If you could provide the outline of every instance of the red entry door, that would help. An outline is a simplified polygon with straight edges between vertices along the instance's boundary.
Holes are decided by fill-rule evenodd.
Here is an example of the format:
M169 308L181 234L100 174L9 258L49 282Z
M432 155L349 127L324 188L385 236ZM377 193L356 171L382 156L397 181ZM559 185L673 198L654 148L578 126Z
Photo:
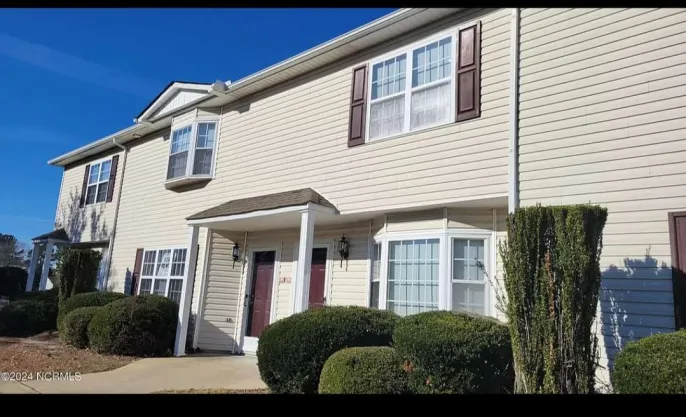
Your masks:
M312 257L310 277L309 298L309 308L322 308L325 304L326 263L327 253L327 248L315 248L312 253Z
M673 290L676 330L686 328L686 212L676 212L674 213L669 213L669 223L671 250Z
M254 253L251 291L248 299L249 311L246 336L255 337L259 337L264 328L269 324L272 298L273 279L275 258L275 251L268 251Z

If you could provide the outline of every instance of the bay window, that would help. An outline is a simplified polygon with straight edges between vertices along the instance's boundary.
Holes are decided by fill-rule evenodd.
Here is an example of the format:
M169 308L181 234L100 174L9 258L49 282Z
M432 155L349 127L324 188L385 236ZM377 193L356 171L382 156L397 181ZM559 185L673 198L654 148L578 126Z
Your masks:
M182 285L184 277L185 271L187 251L185 248L150 250L144 250L139 289L139 294L155 294L165 296L179 303L181 298Z
M86 192L85 204L88 205L105 202L107 198L108 189L109 185L110 171L112 160L110 159L97 163L91 164L89 168L88 178Z
M490 315L490 290L486 278L486 273L494 262L489 258L491 237L489 231L466 233L451 231L400 235L392 233L379 237L370 247L370 307L386 309L403 316L436 310L463 311L483 315Z
M212 176L213 169L214 153L216 152L217 132L218 121L197 121L172 131L168 164L167 180L171 180L186 177L199 177L206 178Z
M370 65L371 79L369 86L369 103L367 121L368 137L371 141L430 127L454 121L454 67L453 52L455 43L452 35L444 35L431 40L426 40L395 53L391 56L378 61L372 61Z

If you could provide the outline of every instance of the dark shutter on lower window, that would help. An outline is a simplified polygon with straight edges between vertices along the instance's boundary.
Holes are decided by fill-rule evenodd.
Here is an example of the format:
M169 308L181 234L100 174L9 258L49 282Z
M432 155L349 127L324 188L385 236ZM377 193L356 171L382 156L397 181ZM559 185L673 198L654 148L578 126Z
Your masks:
M365 65L353 69L350 109L348 147L358 146L364 143L366 107L366 89L367 66Z
M110 169L108 188L106 202L112 202L113 198L116 177L118 165L119 155L115 155L112 159Z
M457 89L456 94L457 98L456 103L456 121L462 121L480 117L480 102L481 94L480 90L481 74L481 23L480 21L471 26L460 29L458 33L456 74L457 76L456 83Z
M142 265L144 249L139 247L136 252L133 270L131 276L131 280L130 295L134 295L137 294L138 286L139 284Z
M85 170L83 180L81 193L79 203L79 207L83 208L85 204L89 174L90 166L89 164L85 166Z

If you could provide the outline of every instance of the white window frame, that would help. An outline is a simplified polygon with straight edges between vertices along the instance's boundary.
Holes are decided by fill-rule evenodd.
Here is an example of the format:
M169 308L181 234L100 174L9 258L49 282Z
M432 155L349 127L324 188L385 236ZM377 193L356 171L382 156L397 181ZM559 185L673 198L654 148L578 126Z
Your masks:
M214 178L217 155L218 144L220 135L221 120L213 116L205 117L201 116L195 118L191 121L180 123L172 127L169 138L169 147L167 155L167 161L165 173L165 182L173 182L190 178L205 179L210 179ZM198 125L206 123L215 123L215 136L212 151L210 174L192 174L195 159L195 153L196 149L210 149L208 148L196 148L197 143ZM169 161L172 155L172 144L174 132L190 127L191 129L188 150L188 155L186 161L186 171L184 175L168 178L169 172Z
M452 310L452 245L453 239L484 240L484 268L487 275L484 276L484 316L493 316L495 311L492 298L490 281L488 277L493 277L495 268L492 252L493 231L489 230L477 229L471 230L459 229L437 230L430 230L407 232L385 232L374 236L369 247L368 257L370 269L369 274L369 283L367 287L367 298L369 306L371 299L371 261L373 253L372 249L374 243L381 243L381 264L379 298L379 309L388 310L387 294L388 290L388 283L389 243L395 241L425 239L439 239L439 310Z
M367 307L372 308L372 287L373 282L379 282L379 299L377 303L380 309L381 303L380 304L381 297L381 280L382 282L381 273L381 269L383 262L383 249L384 245L382 241L374 239L370 239L369 246L369 266L368 288ZM374 279L374 247L379 245L381 250L379 254L379 275L377 280Z
M182 280L182 289L183 287L183 283L188 275L188 273L190 250L185 246L164 246L166 247L148 248L144 248L141 264L141 268L138 281L137 290L137 294L140 295L142 280L147 279L151 280L150 294L155 294L154 290L156 281L162 280L166 280L165 294L163 295L169 299L170 285L170 280ZM172 276L171 273L174 251L177 250L186 250L186 253L184 261L184 273L180 276ZM169 267L170 271L169 275L161 276L156 275L159 257L159 252L169 250L171 251L170 265ZM144 269L145 257L148 252L155 252L155 257L153 265L153 275L143 275ZM183 293L181 293L181 297L183 297Z
M443 121L411 130L411 97L413 92L419 91L447 82L443 80L437 81L414 88L412 86L413 50L429 44L450 37L452 49L450 88L450 105L449 114L454 116L456 107L456 61L458 52L456 46L459 27L456 27L425 38L375 58L367 63L367 83L366 88L367 98L365 120L365 143L393 138L434 128L455 122L455 117L450 117L445 121ZM372 70L375 65L403 54L406 54L405 91L404 126L402 132L376 138L370 139L372 96ZM373 101L376 102L386 100L399 96L400 92Z
M86 191L84 197L84 206L93 206L107 203L107 195L109 192L109 180L111 175L112 163L112 157L109 157L91 162L88 167ZM102 164L110 161L110 173L105 180L99 180ZM107 191L105 194L105 200L97 202L98 191L99 187L103 184L107 184ZM92 170L95 165L99 166L98 167L98 180L94 183L90 183L90 175ZM88 189L93 186L95 186L95 198L92 203L88 203Z

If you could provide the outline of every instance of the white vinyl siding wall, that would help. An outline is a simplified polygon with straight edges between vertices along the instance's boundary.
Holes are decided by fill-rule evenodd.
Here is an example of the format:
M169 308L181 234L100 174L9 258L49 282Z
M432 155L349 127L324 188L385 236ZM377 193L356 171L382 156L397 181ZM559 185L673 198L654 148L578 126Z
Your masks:
M604 232L604 246L600 264L603 277L600 297L601 353L606 365L626 342L656 333L674 331L674 321L667 212L686 210L686 46L686 9L613 8L581 9L523 9L521 21L520 124L520 196L522 205L595 203L607 207L609 216Z

